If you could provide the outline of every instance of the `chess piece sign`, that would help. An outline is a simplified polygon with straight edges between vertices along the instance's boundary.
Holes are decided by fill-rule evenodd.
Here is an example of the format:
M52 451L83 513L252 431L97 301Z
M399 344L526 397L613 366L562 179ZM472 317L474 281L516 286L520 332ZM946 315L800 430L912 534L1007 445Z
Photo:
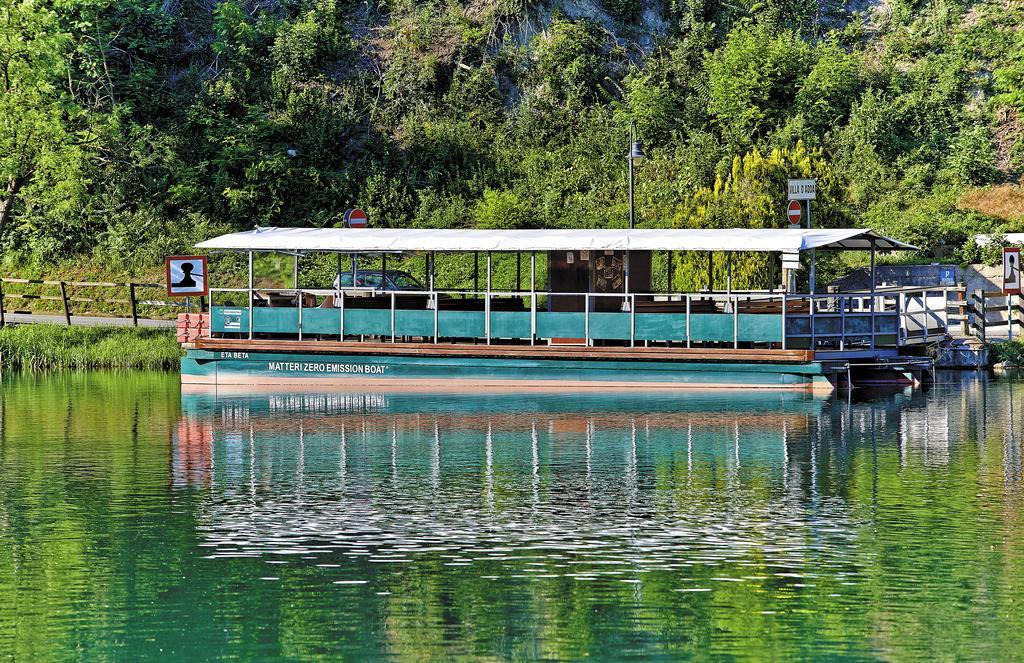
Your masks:
M1021 248L1016 248L1004 247L1003 252L1003 293L1009 295L1022 293L1021 268Z
M209 292L207 277L207 259L203 256L172 256L166 258L167 295L173 297L206 296Z

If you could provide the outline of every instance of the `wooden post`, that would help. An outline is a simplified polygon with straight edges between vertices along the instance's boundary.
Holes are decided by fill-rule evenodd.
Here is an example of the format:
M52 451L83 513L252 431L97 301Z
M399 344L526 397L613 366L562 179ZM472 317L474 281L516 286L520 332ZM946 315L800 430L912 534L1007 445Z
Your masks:
M0 281L0 327L6 326L5 325L4 300L3 296L3 292L2 281Z
M133 326L138 327L138 318L136 298L135 287L135 283L129 283L129 297Z
M970 333L970 318L965 305L967 299L965 290L957 290L958 312L961 318L961 332L963 336L968 336Z
M980 327L981 339L983 343L987 341L987 315L984 290L979 290L978 292L980 305L979 309Z
M66 290L66 286L64 281L59 281L59 287L62 300L66 323L67 327L71 325L71 315Z

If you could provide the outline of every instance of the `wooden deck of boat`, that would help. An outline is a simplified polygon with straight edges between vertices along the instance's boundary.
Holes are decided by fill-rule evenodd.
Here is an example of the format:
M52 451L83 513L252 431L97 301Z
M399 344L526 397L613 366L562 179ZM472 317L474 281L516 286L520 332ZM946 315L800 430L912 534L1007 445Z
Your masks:
M409 343L351 342L313 340L225 339L204 337L196 341L194 348L209 351L293 353L443 357L483 357L487 358L609 360L678 361L748 363L802 363L814 361L814 352L807 350L708 348L656 347L617 347L613 346L591 347L564 345L496 345Z

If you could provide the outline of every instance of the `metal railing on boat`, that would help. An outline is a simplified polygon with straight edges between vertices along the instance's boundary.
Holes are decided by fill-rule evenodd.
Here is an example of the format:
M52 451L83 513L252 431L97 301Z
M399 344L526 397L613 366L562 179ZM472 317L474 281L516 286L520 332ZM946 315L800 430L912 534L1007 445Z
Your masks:
M720 346L763 345L785 349L810 349L841 352L895 347L945 334L948 323L944 301L936 305L935 299L948 296L942 288L878 289L873 292L794 294L760 291L676 293L611 293L469 290L390 291L371 288L321 289L299 288L272 289L212 288L213 333L253 338L265 334L291 337L384 338L395 342L413 338L437 343L444 339L470 339L474 342L576 343L589 346L598 343L663 343L689 347L708 344ZM233 294L246 297L249 305L217 304Z

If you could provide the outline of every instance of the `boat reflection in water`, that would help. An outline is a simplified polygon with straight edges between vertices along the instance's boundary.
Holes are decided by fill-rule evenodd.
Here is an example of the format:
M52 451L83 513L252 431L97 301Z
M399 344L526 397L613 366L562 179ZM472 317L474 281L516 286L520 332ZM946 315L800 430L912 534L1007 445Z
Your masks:
M519 574L538 570L521 557L528 551L546 550L585 555L559 567L587 578L616 566L621 573L746 557L755 543L773 564L803 564L803 540L814 527L803 500L813 488L815 465L826 453L808 443L822 432L823 415L837 403L798 394L733 393L686 396L643 393L638 395L323 393L294 392L214 397L203 393L182 395L183 415L175 443L173 471L175 487L211 487L218 498L209 505L202 525L213 556L333 555L339 552L383 562L414 562L418 556L463 562L500 562L489 573ZM814 506L831 514L830 536L847 536L850 522L842 502L826 502ZM545 555L541 569L557 561Z
M969 551L1017 538L1024 528L1016 509L986 506L1015 503L1022 496L1019 417L1024 392L982 380L951 384L941 376L934 389L850 400L818 399L796 393L622 394L471 394L335 393L183 394L183 414L174 443L172 479L175 492L204 494L195 530L207 558L226 565L238 557L272 570L272 580L299 587L365 586L358 603L387 643L366 646L437 656L466 651L466 638L477 638L483 651L517 652L494 643L549 643L566 659L603 651L663 651L691 642L679 652L755 653L758 641L795 654L810 641L817 656L945 650L992 654L999 649L999 628L973 622L989 636L952 642L928 626L930 612L975 600L986 614L1000 614L1020 586L1015 580L982 596L957 574L964 563L979 568ZM832 639L822 639L815 619L835 615ZM457 627L459 643L419 639ZM305 606L321 606L327 620L336 606L329 593ZM891 555L887 548L918 551L914 556ZM993 561L990 574L1010 563Z

